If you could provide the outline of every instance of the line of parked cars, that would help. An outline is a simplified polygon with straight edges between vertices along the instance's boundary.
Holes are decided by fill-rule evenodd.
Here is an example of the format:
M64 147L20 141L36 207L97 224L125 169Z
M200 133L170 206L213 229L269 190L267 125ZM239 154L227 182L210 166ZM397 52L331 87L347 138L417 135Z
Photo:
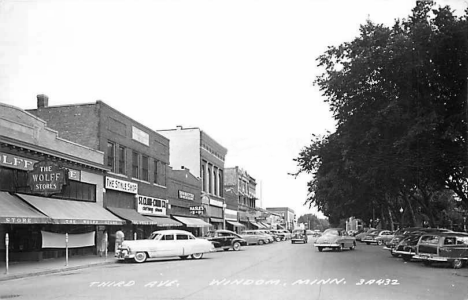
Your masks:
M220 250L228 251L229 250L238 251L244 246L255 244L259 245L272 243L276 241L283 241L291 239L291 233L286 230L265 230L247 230L240 234L227 230L216 230L210 231L202 238L198 238L188 231L180 230L162 230L153 232L147 239L141 240L128 240L123 242L115 252L115 256L118 260L125 261L132 260L138 263L143 263L148 259L168 257L179 257L182 259L186 259L190 257L193 259L201 259L205 253L214 252Z
M413 227L392 232L385 230L372 229L360 235L356 235L356 240L369 244L374 243L379 245L383 245L383 249L389 251L393 257L401 257L405 262L416 261L420 261L429 266L438 263L443 263L456 269L461 268L468 264L468 233L462 232L454 232L448 229Z

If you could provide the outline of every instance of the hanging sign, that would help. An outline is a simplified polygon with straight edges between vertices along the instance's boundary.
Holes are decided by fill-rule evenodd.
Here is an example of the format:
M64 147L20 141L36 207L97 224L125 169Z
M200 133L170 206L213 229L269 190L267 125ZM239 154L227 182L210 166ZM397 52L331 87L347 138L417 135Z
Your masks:
M54 194L61 193L63 185L67 185L68 170L64 168L58 163L53 161L46 160L35 163L32 170L28 172L28 183L33 193L42 195L47 196Z

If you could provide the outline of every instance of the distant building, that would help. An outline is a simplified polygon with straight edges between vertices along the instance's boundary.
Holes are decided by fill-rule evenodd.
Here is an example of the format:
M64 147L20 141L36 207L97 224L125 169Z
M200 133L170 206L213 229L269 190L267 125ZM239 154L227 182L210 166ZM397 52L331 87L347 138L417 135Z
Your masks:
M256 196L256 180L244 170L237 166L235 167L225 169L224 184L224 188L226 199L227 208L237 212L237 224L233 224L229 222L231 230L238 230L243 227L250 229L266 228L266 226L259 224L256 219L257 215L256 206L258 199Z
M212 225L213 229L225 228L224 219L225 200L223 187L224 183L224 171L225 157L228 150L218 143L205 132L198 128L184 128L179 125L176 129L158 130L158 133L166 137L170 140L170 165L175 169L179 169L188 168L194 176L200 178L201 190L201 197L202 205L206 208L205 213L202 217L204 221Z
M280 226L278 227L283 227L283 228L288 230L292 230L295 228L296 224L296 216L294 210L288 207L267 207L266 210L272 212L279 214L283 219L283 223L278 225Z

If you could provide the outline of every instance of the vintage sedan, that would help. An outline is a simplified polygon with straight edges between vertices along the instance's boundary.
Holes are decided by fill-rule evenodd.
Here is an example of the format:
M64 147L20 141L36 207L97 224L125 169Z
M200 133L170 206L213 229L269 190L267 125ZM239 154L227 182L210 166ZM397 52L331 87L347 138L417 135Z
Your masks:
M138 263L143 263L149 258L174 257L178 256L182 259L186 259L190 256L194 259L201 259L204 253L207 253L216 251L214 245L209 241L197 238L190 232L181 230L162 230L153 232L148 239L142 240L132 240L124 241L114 254L116 258L123 261L132 259Z
M354 250L356 246L356 239L348 234L345 229L339 228L331 228L324 231L321 237L317 238L315 242L314 241L314 245L320 253L324 248L330 248L334 250L338 250L340 251L348 247L350 250Z
M305 229L296 229L292 231L291 243L293 244L299 242L303 243L307 243L308 241L308 237Z
M375 233L379 231L378 229L370 229L364 232L360 232L362 233L357 234L354 236L356 240L362 242L362 239L366 236L370 234L371 234Z
M266 235L254 230L247 230L242 232L239 236L246 240L248 245L256 244L259 245L267 244L269 243L269 239Z
M386 239L390 240L392 237L393 236L391 231L387 230L379 230L371 234L365 235L367 236L363 237L361 241L366 243L367 245L374 244L382 245L384 239Z
M231 249L238 252L241 248L241 246L246 246L248 242L236 233L232 231L226 230L215 230L213 231L209 231L205 237L208 240L212 242L217 249L223 249L225 252Z
M449 263L453 268L458 269L463 267L468 261L468 234L461 232L453 232L449 233L437 233L425 234L420 237L416 249L416 254L413 258L422 260L425 265L430 265L435 262L440 262Z
M416 253L416 248L419 240L422 235L432 233L438 233L447 232L447 230L445 229L427 228L423 228L412 232L407 236L401 240L399 244L394 249L393 253L402 256L403 260L408 262L412 260Z

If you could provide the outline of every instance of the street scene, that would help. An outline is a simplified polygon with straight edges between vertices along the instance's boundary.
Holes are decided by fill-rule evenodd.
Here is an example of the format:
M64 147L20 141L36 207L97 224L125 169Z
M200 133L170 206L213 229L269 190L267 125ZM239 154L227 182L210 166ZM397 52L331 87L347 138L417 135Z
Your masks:
M468 2L464 0L297 0L114 0L1 0L0 9L0 299L305 299L329 300L338 299L468 299Z
M0 296L4 299L14 298L19 299L344 299L462 299L468 299L466 284L468 276L468 269L455 270L442 265L431 269L418 262L406 262L400 258L394 258L380 246L360 244L353 250L333 251L325 250L321 252L314 249L312 237L310 243L300 244L293 244L289 241L278 242L268 245L256 245L244 247L239 251L221 251L210 253L201 260L173 258L150 260L143 264L114 262L84 269L0 282Z

